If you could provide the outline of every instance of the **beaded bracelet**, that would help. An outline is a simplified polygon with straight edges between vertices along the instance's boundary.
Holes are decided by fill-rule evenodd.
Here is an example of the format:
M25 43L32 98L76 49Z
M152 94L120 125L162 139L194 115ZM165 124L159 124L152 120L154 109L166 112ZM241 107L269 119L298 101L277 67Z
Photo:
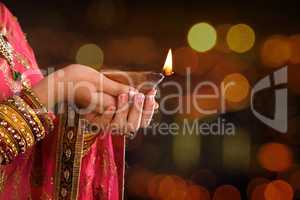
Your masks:
M3 159L1 163L0 164L9 164L13 159L14 158L13 153L12 151L2 139L0 139L0 155L1 155Z
M9 148L10 149L11 155L11 156L15 157L17 156L19 151L18 152L17 146L13 140L10 136L10 135L5 128L1 127L0 128L1 145L2 149L3 148L2 150L6 152Z
M0 121L0 126L2 126L4 128L12 135L16 142L19 147L21 153L24 153L26 150L26 142L24 138L22 136L19 130L14 128L11 124L13 123L8 119L3 119L6 117L2 117L2 119Z
M39 141L45 137L45 131L44 127L42 123L34 111L22 98L18 96L14 96L13 99L8 100L8 101L12 106L12 107L16 109L19 113L26 121L29 126L30 126L31 130L34 134L36 141Z
M32 147L35 142L34 136L30 127L21 115L11 107L8 105L4 104L0 104L0 112L4 113L7 117L13 121L14 123L10 125L16 127L14 128L20 130L20 132L25 139L26 143L27 143L27 147Z
M20 94L20 96L29 106L35 110L36 110L36 114L38 115L44 126L47 132L51 132L54 128L54 123L53 123L55 116L50 112L48 110L41 102L39 99L29 87L25 86L23 86L23 88Z

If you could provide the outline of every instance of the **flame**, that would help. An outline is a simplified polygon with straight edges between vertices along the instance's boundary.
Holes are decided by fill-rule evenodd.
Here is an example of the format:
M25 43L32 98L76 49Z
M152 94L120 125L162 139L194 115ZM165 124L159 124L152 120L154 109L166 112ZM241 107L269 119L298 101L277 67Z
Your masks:
M171 48L168 52L167 56L163 69L164 74L167 76L169 76L173 74L172 67L172 52Z

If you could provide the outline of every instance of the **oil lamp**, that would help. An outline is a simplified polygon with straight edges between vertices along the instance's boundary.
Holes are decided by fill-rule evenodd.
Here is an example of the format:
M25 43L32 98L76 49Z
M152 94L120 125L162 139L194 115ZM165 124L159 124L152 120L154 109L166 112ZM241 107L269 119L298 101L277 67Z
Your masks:
M157 87L158 84L161 83L166 76L170 76L174 73L172 69L172 53L171 48L168 52L167 57L165 63L163 67L163 72L161 73L150 71L131 71L109 70L103 70L101 71L104 75L113 80L124 84L132 86L136 88L141 92L143 93L147 93L149 91L153 88Z

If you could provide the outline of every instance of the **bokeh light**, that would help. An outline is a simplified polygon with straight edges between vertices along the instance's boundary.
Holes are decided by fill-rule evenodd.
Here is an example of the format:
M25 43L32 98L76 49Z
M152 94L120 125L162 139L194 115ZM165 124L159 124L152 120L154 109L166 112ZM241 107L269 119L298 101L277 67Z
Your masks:
M188 33L188 42L190 46L190 47L199 52L204 52L209 50L214 47L215 43L216 45L217 36L216 29L215 31L214 27L207 23L198 23L191 27L191 28Z
M146 197L144 196L147 195L148 187L147 187L149 182L153 176L153 174L147 170L142 168L137 167L133 167L128 174L127 185L128 193L134 196L142 197Z
M295 34L297 35L293 35L289 37L290 44L291 48L291 53L290 60L289 60L291 64L300 64L300 34Z
M263 64L268 67L275 68L282 67L283 65L288 63L291 56L291 46L288 38L284 36L278 35L274 35L267 39L263 44L261 50L261 59Z
M253 179L248 183L247 189L247 193L248 199L251 199L252 194L257 187L263 184L266 184L270 182L267 178L261 177L257 177Z
M208 191L204 187L197 185L190 185L187 190L187 195L185 199L186 200L210 200L210 195Z
M226 38L228 46L231 50L239 53L243 53L251 49L253 46L255 42L255 33L252 28L248 25L244 24L239 24L232 26L229 30Z
M187 195L187 184L181 177L173 175L172 177L175 182L175 187L174 187L172 192L168 199L173 200L185 200Z
M172 149L173 155L173 159L176 165L180 170L184 171L189 170L196 166L198 164L200 157L201 141L199 136L195 134L177 134L173 139L173 151Z
M156 175L151 177L148 183L147 189L148 195L151 199L157 199L159 194L158 193L159 189L159 185L160 181L164 178L164 175Z
M251 195L251 200L266 200L265 197L265 192L267 185L267 183L263 183L263 184L258 185L254 190Z
M231 185L222 185L224 186L219 186L215 191L213 198L213 200L241 200L241 195L238 189L235 187Z
M161 199L167 199L172 196L173 191L174 193L174 188L176 187L176 183L174 179L173 180L172 176L164 176L161 180L159 184L158 193L158 197Z
M278 143L267 143L260 148L258 154L258 158L260 163L262 167L270 171L278 172L282 172L288 170L291 166L293 161L292 154L288 146Z
M240 102L244 100L249 94L250 89L250 85L246 77L239 73L232 73L234 74L230 74L225 77L222 83L224 84L224 95L226 100L230 102Z
M297 170L291 174L291 176L289 178L289 182L293 187L295 190L300 190L300 169Z
M224 136L223 145L223 163L225 168L231 170L241 171L245 171L249 169L250 161L250 154L251 149L250 145L251 143L249 133L248 134L245 130L239 129L235 131L237 133L233 136Z
M268 184L267 185L265 191L265 199L268 200L293 200L294 193L292 188L286 181L280 180L275 180Z
M76 56L76 61L77 63L89 66L95 68L96 70L100 70L100 68L102 65L104 61L104 55L102 50L98 45L94 44L85 44L78 49Z

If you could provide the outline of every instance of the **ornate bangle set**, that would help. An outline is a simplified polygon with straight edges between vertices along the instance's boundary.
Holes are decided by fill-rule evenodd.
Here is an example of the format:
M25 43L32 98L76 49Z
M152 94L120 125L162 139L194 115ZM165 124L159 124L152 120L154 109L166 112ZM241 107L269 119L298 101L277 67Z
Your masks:
M4 102L0 104L0 155L2 158L2 164L7 164L11 162L19 153L24 153L27 149L31 147L38 141L44 138L46 134L52 131L54 127L53 123L53 119L49 113L46 107L41 104L39 100L30 88L24 87L20 94L16 95Z

